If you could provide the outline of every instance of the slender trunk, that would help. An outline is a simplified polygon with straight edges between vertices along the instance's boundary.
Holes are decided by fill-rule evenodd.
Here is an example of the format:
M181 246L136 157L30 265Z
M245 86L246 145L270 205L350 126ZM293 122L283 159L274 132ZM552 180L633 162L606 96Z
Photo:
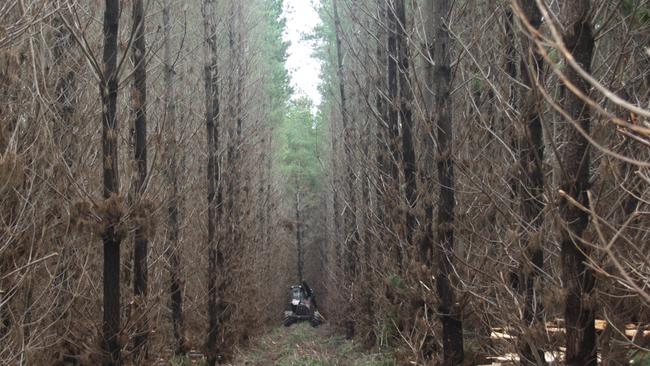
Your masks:
M416 218L412 211L412 209L415 204L417 193L417 189L415 159L415 155L412 132L413 125L411 107L413 100L409 76L409 50L405 6L404 0L396 0L395 7L395 11L397 19L397 41L398 57L399 79L399 118L401 123L402 141L402 168L404 176L405 190L405 195L407 203L407 208L405 216L404 237L407 244L411 244L412 238L416 223Z
M383 192L385 191L386 179L390 174L390 169L385 155L386 137L386 131L385 124L387 120L386 85L386 67L387 63L386 50L386 40L382 37L383 33L384 23L386 19L386 3L382 0L378 0L377 9L377 18L375 28L377 36L376 51L376 56L375 95L376 119L375 128L375 133L373 137L373 145L375 149L377 167L379 168L376 188L376 194L378 198L383 197ZM385 209L385 200L381 198L381 203L377 203L379 219L383 218L380 211Z
M507 75L513 80L517 80L517 50L515 44L516 39L515 32L514 14L511 8L506 8L506 16L504 24L505 30L505 70ZM518 145L515 130L512 126L506 129L504 121L504 129L507 131L504 137L507 138L508 143L513 150L518 150ZM518 190L516 175L511 173L508 177L508 184L510 197L512 202L516 202L516 194ZM517 86L513 83L509 83L508 88L508 101L511 105L515 105L517 98ZM511 276L519 276L515 273L512 273ZM513 210L516 210L515 204L513 204ZM504 116L503 119L508 118Z
M590 219L588 213L581 210L564 198L559 203L560 215L563 222L560 229L563 282L566 290L565 316L566 336L566 365L594 366L597 364L596 351L596 337L594 323L594 305L592 294L595 280L591 270L586 264L589 247L582 242L582 237ZM589 134L591 118L587 104L564 85L564 109L571 120L566 122L566 141L560 154L563 171L560 181L560 189L584 206L588 206L589 172L590 165L589 142L578 130L577 126ZM585 0L562 1L560 16L564 29L563 41L572 56L586 71L590 72L594 45L594 41L590 19L590 1ZM583 93L588 94L589 86L572 67L566 67L564 83L570 83Z
M447 21L450 10L449 0L435 0L433 8L435 31L435 37L432 54L434 63L433 74L433 82L435 113L437 120L436 128L437 146L437 163L439 190L439 203L437 221L438 248L440 251L436 284L440 299L439 310L443 333L443 366L461 365L464 358L461 310L450 278L453 272L454 242L454 219L455 197L453 162L453 136L452 103L450 92L451 80L450 53L450 39Z
M236 123L236 140L235 159L237 163L239 162L242 155L243 141L242 131L243 125L243 101L245 70L244 59L242 56L242 49L244 46L242 38L242 24L243 20L242 13L242 2L236 2L235 17L237 24L236 38L237 42L235 49L234 56L237 72L236 93L235 103ZM236 170L238 182L237 187L240 181L244 186L244 193L249 189L247 187L249 182L247 179L242 179L242 173L241 166L237 164Z
M337 73L339 85L339 92L341 112L341 118L343 134L343 141L342 145L346 163L346 175L345 180L349 202L349 208L345 210L344 222L345 228L344 232L346 237L345 241L346 267L345 273L348 281L351 288L353 288L356 280L357 264L357 245L359 241L358 233L355 220L357 206L354 185L355 178L353 169L354 159L354 151L352 142L353 130L353 121L349 121L349 115L346 96L341 36L342 31L338 8L337 0L332 0L334 17L337 60ZM354 299L353 295L348 305L350 311L347 312L348 320L346 323L346 337L353 338L355 331L355 327L351 311L353 307ZM354 294L353 289L350 293Z
M295 210L295 214L296 224L295 230L296 238L297 260L297 270L298 280L300 283L304 279L303 274L303 252L302 248L301 227L301 222L300 199L300 194L299 192L296 193ZM297 181L296 183L296 189L299 189Z
M265 242L265 248L269 248L271 241L271 233L270 226L272 210L272 167L273 158L269 153L266 157L266 176L267 182L265 195L264 199L265 203L265 228L264 226L265 234L264 238ZM271 132L269 135L268 149L270 151L273 144L273 135Z
M102 128L103 193L107 206L116 206L117 202L109 202L111 198L117 200L119 196L118 154L118 126L116 114L118 87L117 62L118 50L117 45L120 8L118 0L106 0L103 27L104 44L103 57L104 72L100 80L100 92L102 104ZM102 235L104 254L103 259L103 353L102 362L104 366L117 366L122 365L120 337L120 246L122 239L117 227L120 220L119 215L113 215L107 214L104 218L105 229ZM110 213L112 207L107 207L106 211Z
M75 155L73 151L74 144L71 137L73 129L73 118L76 102L73 91L76 84L76 74L70 70L66 70L67 55L73 45L70 32L65 26L62 15L53 19L53 25L55 32L55 43L53 47L54 63L60 75L56 83L56 111L58 119L55 123L53 130L55 142L60 149L68 169L74 174L73 160ZM69 321L70 317L69 307L71 283L76 267L72 257L72 247L68 233L63 233L56 239L57 247L61 248L61 256L57 268L55 278L55 285L58 289L56 303L53 316L56 321ZM64 335L68 327L62 326L57 328L57 335L62 344L66 343ZM69 185L64 183L61 188L65 197L69 199L71 195ZM61 183L65 180L57 178ZM63 174L57 177L63 178Z
M504 22L505 34L505 58L504 67L507 75L513 80L517 80L517 50L515 45L516 37L515 32L514 13L510 7L505 10L505 18ZM508 174L507 181L509 192L510 202L512 202L511 210L516 213L517 207L517 198L518 186L516 174ZM512 150L518 151L518 143L515 129L513 124L506 128L507 125L505 121L503 123L505 133L504 137ZM520 290L520 271L518 269L509 271L509 284L515 292ZM508 87L508 101L510 105L515 105L517 98L517 86L513 83L509 83ZM518 223L514 222L509 227L515 232ZM514 168L510 169L514 171L519 161L513 162ZM501 118L505 120L509 117L504 115Z
M421 172L422 180L426 187L426 194L423 198L425 232L420 241L419 253L421 262L426 264L429 268L432 265L431 258L434 246L433 223L433 214L434 192L433 186L434 180L432 167L435 165L435 146L434 142L436 117L434 100L435 96L433 89L436 82L433 62L434 46L433 42L436 36L436 31L434 15L434 0L427 0L424 4L424 12L426 15L424 27L426 41L424 55L426 58L424 61L424 71L426 86L424 91L425 95L426 120L422 136L422 153L423 158Z
M175 342L174 347L174 355L180 355L184 352L182 305L181 275L180 271L179 242L180 227L179 218L178 175L177 165L175 127L176 121L176 97L174 87L174 68L171 51L172 42L171 37L171 0L165 0L162 14L163 18L163 25L164 49L163 53L165 94L164 95L166 137L167 171L165 176L167 181L169 192L167 203L167 239L166 251L169 264L169 270L170 280L169 285L173 334Z
M145 187L147 175L147 164L146 131L147 118L146 111L147 96L146 73L146 61L145 57L146 49L144 14L143 0L134 0L132 9L134 41L131 58L135 68L133 76L132 95L132 110L134 117L135 149L135 160L137 168L137 175L134 184L134 202L137 220L134 236L134 269L133 286L135 302L137 308L136 333L134 340L134 359L136 363L145 362L147 355L147 349L146 345L148 329L148 323L145 304L146 303L148 274L147 268L148 240L143 223L147 214L143 206L142 197Z
M539 101L540 97L536 84L542 70L542 58L528 39L528 35L522 35L521 40L523 47L520 65L522 82L526 87L522 92L520 101L521 128L522 134L519 138L518 148L520 176L519 182L521 186L518 190L520 205L521 225L520 244L525 252L523 257L533 265L523 265L523 269L521 275L521 280L524 285L524 310L523 317L525 329L532 328L541 321L543 311L541 297L538 292L541 288L537 282L541 279L544 258L540 232L543 221L542 211L544 207L543 154L544 150ZM536 340L525 335L520 346L521 364L532 365L545 364L544 351L538 347ZM540 29L542 17L535 0L519 0L519 6L527 23L535 29ZM538 238L536 242L533 238Z
M341 220L341 201L339 189L339 182L337 174L339 170L339 161L337 155L339 148L339 141L336 133L336 129L334 125L334 121L330 118L332 122L330 126L332 159L331 164L332 164L331 175L332 197L334 234L332 237L332 248L335 250L336 262L340 264L343 260L341 247L343 247L341 231L342 227Z
M70 31L65 27L62 18L58 17L53 20L56 40L53 49L54 61L55 67L59 68L60 75L56 84L56 111L59 119L56 123L54 128L55 142L60 148L64 159L69 168L72 169L73 165L74 152L72 150L73 145L71 136L72 132L72 119L75 108L76 99L72 91L76 84L76 74L70 70L66 70L65 62L67 59L66 54L72 45Z
M375 266L373 260L375 251L376 241L371 239L375 233L372 227L372 221L376 216L376 197L373 184L371 183L374 178L373 161L375 159L377 127L373 114L373 103L375 96L372 89L368 88L363 94L364 99L359 101L365 105L363 113L367 114L362 127L365 131L360 128L357 135L362 146L361 187L361 196L360 203L363 207L363 211L360 217L364 219L360 228L363 236L361 242L363 243L362 276L359 282L362 284L360 294L362 301L361 306L365 331L364 345L370 347L375 346L376 340L374 329L375 319L375 304L373 300L373 289L376 288L373 273ZM376 76L371 69L364 74L363 85L372 86ZM363 65L372 65L373 59L373 54L369 52L364 55ZM371 30L374 26L372 17L366 17L364 27Z
M428 86L425 90L425 98L426 118L422 134L422 147L423 163L421 167L421 178L425 186L425 194L423 198L424 216L424 222L425 230L419 244L419 261L425 265L429 270L433 271L434 237L434 226L433 222L435 189L434 170L429 164L435 160L435 145L434 141L436 116L435 94L432 86L436 83L432 58L434 51L434 41L436 33L434 14L434 0L429 0L424 3L424 11L426 15L424 27L426 44L424 52L425 60L425 81ZM435 356L436 348L436 343L432 334L427 334L425 340L422 344L421 355L425 361L429 361ZM433 318L433 304L428 303L423 296L423 308L428 318Z
M379 246L379 250L393 250L393 248L384 246L391 241L388 230L391 226L390 203L387 199L392 175L392 167L390 155L387 151L390 144L390 131L386 128L388 119L389 104L386 99L387 91L387 75L386 70L388 63L386 48L388 37L384 30L387 17L387 3L383 0L377 0L377 12L375 28L378 36L376 47L376 97L377 121L375 126L374 143L374 152L376 156L376 164L378 168L376 182L376 188L373 193L376 198L376 216L374 220L378 225L377 229L383 245Z
M387 49L387 85L388 103L386 116L387 116L388 133L387 140L390 153L387 157L391 180L387 186L388 196L393 195L398 197L400 184L399 169L400 154L399 139L399 124L398 63L398 42L397 40L400 26L397 18L395 15L395 7L394 0L391 0L387 6L386 13L388 26ZM403 272L404 268L402 251L399 242L390 248L394 251L394 255L399 271ZM388 202L389 210L385 213L392 221L393 230L400 225L400 221L395 212L395 202Z
M231 3L228 26L229 59L229 66L232 71L227 74L227 89L230 96L235 95L235 97L229 97L228 102L225 107L227 119L225 123L227 127L228 136L227 139L227 157L226 166L224 170L224 183L226 186L226 215L224 219L226 226L225 234L228 236L225 242L229 244L230 248L237 250L236 238L236 229L235 227L238 223L238 218L236 213L237 189L237 170L238 170L236 153L237 145L236 126L238 121L237 110L237 106L233 104L233 99L237 100L238 83L236 79L237 75L235 71L237 67L236 62L236 55L237 53L235 41L234 19L235 17L233 6Z
M219 189L217 185L217 176L219 169L219 164L216 154L218 143L219 102L216 31L215 20L215 10L216 4L215 0L203 0L202 9L205 42L204 49L205 56L204 83L206 99L206 120L208 157L207 170L208 204L208 235L207 239L208 257L208 271L207 275L208 295L207 309L208 315L208 334L206 342L206 351L209 366L216 365L218 355L217 342L219 321L217 291L218 252L216 236L217 222L217 208L219 197L216 197L216 193Z
M388 92L389 104L388 108L387 119L389 134L389 145L391 152L391 176L394 181L393 185L399 185L399 172L398 168L399 154L399 135L398 80L398 48L397 35L399 25L394 13L395 12L393 0L391 0L387 12L388 28L387 48L388 52L387 61L388 63L387 68Z

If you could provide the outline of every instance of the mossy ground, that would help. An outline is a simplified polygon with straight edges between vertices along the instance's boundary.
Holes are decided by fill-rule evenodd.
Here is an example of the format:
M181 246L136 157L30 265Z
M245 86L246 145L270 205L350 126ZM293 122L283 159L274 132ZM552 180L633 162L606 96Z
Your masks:
M341 336L336 334L326 325L314 329L307 323L299 323L288 328L280 327L275 329L254 341L249 347L238 351L234 359L229 365L234 366L248 365L263 366L328 366L332 365L351 366L394 366L395 362L390 355L375 353L363 349L355 342L346 340Z

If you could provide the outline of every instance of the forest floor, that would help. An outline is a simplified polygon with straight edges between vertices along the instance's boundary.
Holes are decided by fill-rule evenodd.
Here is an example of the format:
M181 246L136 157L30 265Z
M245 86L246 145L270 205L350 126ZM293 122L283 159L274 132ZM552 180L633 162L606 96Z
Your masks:
M236 349L233 360L223 365L228 366L392 366L397 365L394 355L387 353L379 353L365 349L355 341L347 340L327 324L314 328L306 322L293 325L288 328L280 326L271 329L267 332L255 338L245 347ZM205 361L201 354L193 351L197 356L164 362L163 360L155 365L174 366L205 366ZM512 353L493 357L482 365L500 366L517 364L517 355ZM638 353L630 364L644 366L650 366L650 353ZM546 356L549 363L556 364L556 358L561 357L561 352L554 354L548 352ZM499 339L510 339L504 337L504 333L492 332Z
M275 328L270 332L254 340L247 348L238 351L233 361L227 365L234 366L250 365L255 366L340 366L393 366L395 362L390 355L364 351L360 345L335 333L327 324L314 329L307 323L299 323L288 328L282 327Z

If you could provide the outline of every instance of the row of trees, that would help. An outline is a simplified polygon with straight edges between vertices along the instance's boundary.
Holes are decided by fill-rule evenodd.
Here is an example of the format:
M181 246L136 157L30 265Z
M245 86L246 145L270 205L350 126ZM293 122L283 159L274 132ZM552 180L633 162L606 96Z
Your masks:
M281 0L229 1L199 0L186 2L138 0L130 1L8 1L0 6L0 364L150 364L160 358L182 357L189 349L203 350L212 366L259 329L253 325L279 319L286 289L278 284L294 280L293 232L285 222L295 210L279 204L286 178L276 152L278 127L282 125L290 93L284 62L288 45L282 40L284 25Z
M649 139L650 55L647 50L650 9L646 1L542 1L530 0L459 2L443 0L326 0L320 10L323 24L315 36L322 40L319 55L323 62L323 104L318 115L329 128L328 154L323 159L329 174L329 187L319 193L327 197L320 209L327 212L327 248L321 251L325 270L321 285L328 295L324 304L330 317L350 336L357 336L371 345L401 349L398 363L477 364L490 355L516 355L522 364L545 364L560 352L569 365L624 364L647 351L649 263L648 257ZM604 320L604 329L597 337L596 318Z

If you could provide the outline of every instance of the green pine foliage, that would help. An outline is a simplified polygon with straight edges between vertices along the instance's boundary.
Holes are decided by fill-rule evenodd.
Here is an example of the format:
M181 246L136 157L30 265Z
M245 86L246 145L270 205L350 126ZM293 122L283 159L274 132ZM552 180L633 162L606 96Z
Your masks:
M312 103L306 96L289 102L285 117L279 130L279 147L278 151L280 168L287 180L287 189L289 194L299 190L303 193L310 193L313 197L325 187L322 186L324 173L320 158L323 154L324 142L325 140L322 119L314 117L312 113Z
M266 55L267 65L269 72L265 74L271 80L265 84L271 97L271 104L273 108L271 115L274 123L279 123L284 116L286 104L292 92L289 81L289 75L285 65L289 43L283 40L282 36L285 29L286 21L282 15L283 0L262 0L261 4L262 12L264 13L265 27L263 43L263 48Z

